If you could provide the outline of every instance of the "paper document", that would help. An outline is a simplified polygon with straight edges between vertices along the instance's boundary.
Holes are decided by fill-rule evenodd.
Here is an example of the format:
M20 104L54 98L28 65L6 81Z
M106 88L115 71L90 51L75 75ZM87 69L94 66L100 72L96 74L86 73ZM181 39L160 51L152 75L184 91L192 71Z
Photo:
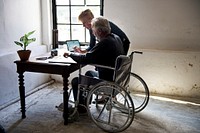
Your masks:
M62 56L56 56L51 59L48 59L49 63L59 63L72 64L77 63L70 57L68 57L66 58Z

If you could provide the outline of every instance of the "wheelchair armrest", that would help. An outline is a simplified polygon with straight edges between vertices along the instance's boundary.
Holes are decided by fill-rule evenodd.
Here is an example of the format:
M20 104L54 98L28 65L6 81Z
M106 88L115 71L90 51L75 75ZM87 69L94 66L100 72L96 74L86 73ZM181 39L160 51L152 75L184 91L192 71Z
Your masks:
M112 70L115 70L115 68L113 67L103 65L95 64L86 64L89 65L97 67L104 68Z
M82 67L87 66L85 65L90 65L91 66L103 68L111 70L115 70L115 68L113 67L103 65L95 64L80 64L79 73L80 76L82 72Z

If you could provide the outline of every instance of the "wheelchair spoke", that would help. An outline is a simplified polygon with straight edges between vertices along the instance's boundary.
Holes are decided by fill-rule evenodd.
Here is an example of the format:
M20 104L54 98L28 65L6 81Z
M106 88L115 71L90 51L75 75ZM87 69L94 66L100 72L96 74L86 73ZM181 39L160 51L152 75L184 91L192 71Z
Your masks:
M131 98L127 92L124 89L117 85L112 83L108 83L104 84L102 83L92 88L92 89L89 94L87 99L88 111L89 115L96 125L106 131L111 132L117 132L122 131L129 127L133 120L134 116L134 106ZM101 103L95 102L89 102L89 99L93 98L97 95L99 95L105 98L105 102Z
M106 104L103 105L103 107L100 112L98 117L99 119L105 109L106 107L107 102L109 101L106 101Z

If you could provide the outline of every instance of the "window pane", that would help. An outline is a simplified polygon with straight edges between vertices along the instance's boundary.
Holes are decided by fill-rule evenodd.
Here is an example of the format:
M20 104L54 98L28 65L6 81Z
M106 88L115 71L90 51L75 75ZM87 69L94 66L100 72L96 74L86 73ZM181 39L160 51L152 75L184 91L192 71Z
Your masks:
M82 28L82 25L72 25L72 39L77 39L81 41L79 42L85 42L85 35L84 28Z
M94 15L95 17L100 16L100 6L89 6L88 9L90 9Z
M100 0L86 0L86 5L100 5Z
M69 5L69 0L56 0L56 5Z
M90 42L90 37L89 30L85 29L86 31L86 41L84 42Z
M77 24L82 24L78 19L79 14L84 10L86 9L86 8L91 10L93 12L94 16L100 16L100 6L91 6L93 7L89 6L91 7L79 6L78 7L74 6L75 7L71 7L71 12L72 22L70 23Z
M71 0L71 5L84 5L84 0Z
M58 39L59 41L63 41L70 40L70 26L68 25L59 25L57 26L58 32Z
M57 10L57 23L69 23L70 22L69 17L69 7L62 7L64 6L60 7L58 5Z
M72 22L70 23L77 24L82 24L78 19L78 17L81 12L82 11L86 8L83 6L77 6L79 7L75 6L73 7L71 7L71 12Z
M95 17L99 16L100 14L100 8L101 0L56 0L57 16L57 23L58 35L58 39L59 41L63 41L73 39L77 39L81 41L82 42L89 42L90 40L89 31L82 26L82 24L78 19L78 17L81 12L82 11L86 9L90 9L93 13ZM71 4L72 6L68 5ZM70 2L72 3L69 3Z

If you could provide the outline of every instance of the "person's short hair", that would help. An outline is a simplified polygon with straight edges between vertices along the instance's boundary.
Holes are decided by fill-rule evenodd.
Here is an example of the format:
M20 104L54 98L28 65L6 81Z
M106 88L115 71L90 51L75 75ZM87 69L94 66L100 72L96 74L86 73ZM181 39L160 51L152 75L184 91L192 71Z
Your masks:
M94 16L91 10L89 9L85 9L87 10L82 11L78 17L79 20L81 21L85 19L91 20L95 17Z
M110 34L109 33L111 32L111 28L109 22L106 18L102 17L96 17L98 18L94 18L91 23L92 28L94 28L99 31L106 33Z

